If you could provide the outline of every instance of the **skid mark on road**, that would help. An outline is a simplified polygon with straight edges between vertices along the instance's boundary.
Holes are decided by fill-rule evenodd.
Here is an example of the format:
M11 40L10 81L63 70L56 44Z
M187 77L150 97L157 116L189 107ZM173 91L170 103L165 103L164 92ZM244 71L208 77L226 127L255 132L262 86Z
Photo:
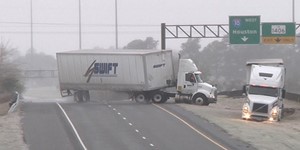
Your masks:
M142 132L136 128L135 127L133 123L128 121L128 117L127 119L126 116L125 116L115 108L112 106L108 104L108 106L107 104L108 108L112 109L117 115L121 117L122 120L126 121L128 125L132 128L133 128L133 131L137 134L144 140L148 143L149 143L149 146L153 149L158 150L157 146L156 148L154 144L150 142L149 138L148 138L142 134Z

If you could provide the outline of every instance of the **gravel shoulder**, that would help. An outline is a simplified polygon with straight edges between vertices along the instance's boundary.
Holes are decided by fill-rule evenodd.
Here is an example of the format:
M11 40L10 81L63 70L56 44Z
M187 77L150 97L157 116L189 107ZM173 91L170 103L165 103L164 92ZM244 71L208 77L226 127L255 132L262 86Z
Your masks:
M16 112L7 114L7 113L9 109L9 99L10 95L1 93L0 96L0 144L0 150L26 150L28 149L26 144L24 143L23 138L23 133L20 122L21 118L18 111Z
M250 144L258 149L270 150L277 149L285 149L298 150L300 147L300 103L293 101L289 100L285 100L285 117L279 122L261 121L263 122L242 120L241 117L242 106L245 101L245 98L232 98L225 96L219 96L217 104L211 104L208 106L201 106L185 104L177 104L189 111L193 112L193 113L222 128L234 137L246 142Z
M23 133L22 128L20 123L21 121L21 116L19 111L12 113L6 115L0 116L0 149L3 150L28 150L28 148L24 141L23 140ZM8 103L2 103L1 105L0 103L0 108L8 107ZM6 108L7 110L9 109L7 108Z

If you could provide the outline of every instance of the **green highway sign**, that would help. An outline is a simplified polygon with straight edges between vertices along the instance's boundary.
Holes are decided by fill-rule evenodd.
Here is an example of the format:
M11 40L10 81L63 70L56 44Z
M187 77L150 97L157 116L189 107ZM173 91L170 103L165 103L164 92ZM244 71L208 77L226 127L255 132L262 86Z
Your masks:
M295 27L295 23L289 22L291 23L262 23L262 43L265 44L295 44L296 41L295 36L296 31Z
M229 40L230 44L259 44L260 42L260 16L229 16Z

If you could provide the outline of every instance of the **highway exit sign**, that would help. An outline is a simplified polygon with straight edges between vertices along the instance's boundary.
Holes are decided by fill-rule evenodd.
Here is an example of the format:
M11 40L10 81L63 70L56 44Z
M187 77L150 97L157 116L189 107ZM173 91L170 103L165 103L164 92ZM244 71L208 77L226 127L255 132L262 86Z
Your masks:
M262 26L262 43L265 44L295 44L296 41L295 36L296 33L294 32L296 31L295 27L295 23L263 23Z
M229 40L230 44L259 44L260 42L260 16L229 16Z

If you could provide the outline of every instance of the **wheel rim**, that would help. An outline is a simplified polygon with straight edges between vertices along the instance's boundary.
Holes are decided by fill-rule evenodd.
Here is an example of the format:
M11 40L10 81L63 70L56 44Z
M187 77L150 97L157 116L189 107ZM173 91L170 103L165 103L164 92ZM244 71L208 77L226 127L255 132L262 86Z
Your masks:
M204 103L204 99L200 97L197 97L195 100L195 104L203 105Z
M145 102L145 96L142 94L138 94L135 99L137 103L138 102Z
M159 103L163 100L161 99L163 99L161 94L156 94L154 95L152 100L154 101L152 102Z

